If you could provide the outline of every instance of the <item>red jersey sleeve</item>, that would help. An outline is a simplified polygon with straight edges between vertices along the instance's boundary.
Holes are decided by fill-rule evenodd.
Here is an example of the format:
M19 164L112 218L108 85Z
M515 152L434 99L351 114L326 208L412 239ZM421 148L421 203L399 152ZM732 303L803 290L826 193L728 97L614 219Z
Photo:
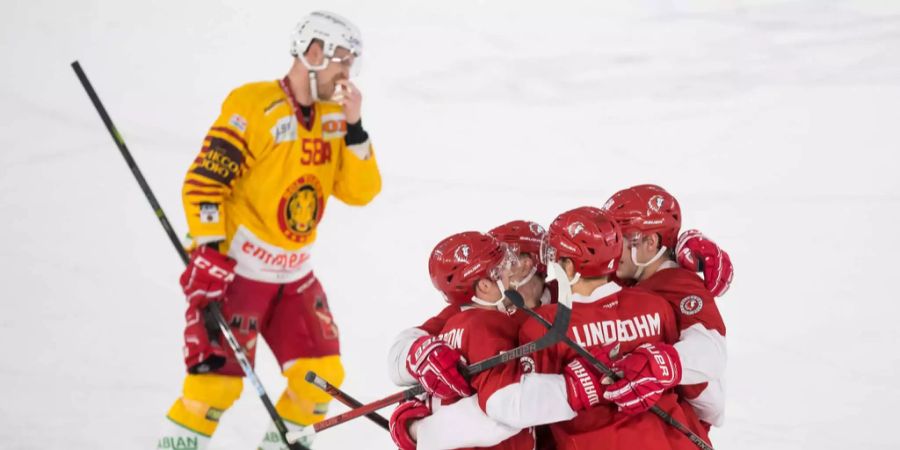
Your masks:
M702 279L696 274L686 269L678 267L658 271L654 275L638 284L639 287L650 290L664 297L670 304L674 312L680 331L699 324L708 329L716 331L724 337L726 332L724 321L710 292L706 289Z
M449 305L442 310L441 310L439 314L433 317L428 319L421 325L418 328L433 336L439 334L444 327L449 318L460 312L460 307L457 305Z

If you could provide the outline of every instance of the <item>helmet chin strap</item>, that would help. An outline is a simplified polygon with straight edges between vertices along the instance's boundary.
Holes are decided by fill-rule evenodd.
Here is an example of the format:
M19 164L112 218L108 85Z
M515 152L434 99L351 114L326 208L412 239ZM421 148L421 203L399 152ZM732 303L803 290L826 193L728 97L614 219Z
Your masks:
M667 249L667 246L662 246L656 254L650 260L645 263L641 263L637 261L637 251L636 247L632 246L631 249L631 257L632 261L638 268L635 274L635 279L639 280L645 268L659 259L664 255Z
M573 278L569 280L569 284L572 285L574 285L580 281L581 281L581 274L578 272L576 272Z
M511 286L513 289L517 289L527 283L533 278L537 271L537 267L536 266L531 268L531 270L525 278L520 281L516 282L511 282Z
M303 54L297 56L297 57L308 71L308 75L310 87L310 94L313 101L319 101L320 99L318 95L317 82L317 72L326 68L329 63L329 59L325 58L322 64L314 66L309 63Z
M506 307L503 302L506 298L505 293L505 288L501 280L496 281L501 293L501 298L495 301L491 301L485 300L480 298L476 295L471 298L472 302L483 306L491 306L495 307L499 311L505 313L509 315L515 312L516 310L515 306Z
M317 72L313 71L309 71L310 94L313 101L320 101L318 94L317 85Z

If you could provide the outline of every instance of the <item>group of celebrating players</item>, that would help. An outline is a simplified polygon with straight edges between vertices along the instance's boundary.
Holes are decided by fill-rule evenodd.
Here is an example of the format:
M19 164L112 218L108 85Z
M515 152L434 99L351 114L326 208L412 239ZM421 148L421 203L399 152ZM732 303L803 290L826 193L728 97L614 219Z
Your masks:
M559 214L546 231L536 223L518 219L484 233L471 231L455 234L438 243L430 255L429 271L433 284L450 305L418 327L403 331L395 340L389 355L390 378L398 385L422 384L428 394L425 399L402 402L390 419L391 436L401 450L482 447L501 449L694 449L695 442L647 411L656 406L708 443L709 426L721 426L724 412L725 325L714 300L728 290L733 274L729 255L695 229L680 234L682 215L677 199L656 185L639 185L616 192L601 208L585 206ZM618 374L614 380L562 342L466 379L460 368L536 340L546 332L546 324L519 311L505 293L507 289L515 289L527 305L548 322L554 320L559 296L568 296L572 309L567 336ZM548 266L565 272L553 276L564 280L548 281Z
M391 436L402 450L483 447L506 449L687 449L708 438L709 427L721 425L724 408L725 326L714 301L731 285L732 267L727 254L696 230L680 233L682 215L677 200L659 186L639 185L617 192L600 208L586 206L559 214L547 231L534 222L515 220L484 233L472 231L451 235L436 245L428 263L432 281L450 305L420 326L403 331L389 350L390 378L399 385L422 384L427 399L401 403L390 419ZM331 196L349 205L363 206L381 192L381 178L373 146L361 121L361 92L349 79L358 70L363 42L358 28L340 15L318 10L301 19L291 38L291 67L284 78L244 84L230 92L184 179L182 196L191 239L191 258L179 281L186 298L184 342L185 375L181 395L171 404L157 439L157 449L206 449L223 415L240 396L247 367L241 365L205 312L212 303L219 304L235 346L240 346L252 366L259 337L266 340L288 384L270 412L274 419L257 447L261 450L285 450L289 432L300 432L325 418L331 397L304 380L308 371L316 372L338 388L344 378L339 334L325 291L313 269L313 251L318 226ZM460 368L538 340L557 315L570 307L567 339L468 377ZM688 427L679 431L647 411L653 409ZM310 447L310 436L298 443Z

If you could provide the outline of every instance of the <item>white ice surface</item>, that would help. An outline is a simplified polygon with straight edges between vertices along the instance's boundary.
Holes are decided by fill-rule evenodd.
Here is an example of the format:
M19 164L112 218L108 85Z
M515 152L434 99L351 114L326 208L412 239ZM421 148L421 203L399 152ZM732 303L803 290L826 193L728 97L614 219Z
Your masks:
M227 91L247 81L280 78L288 69L287 36L297 19L312 8L330 8L353 18L365 33L364 122L373 137L384 177L384 192L367 209L354 209L332 201L318 237L316 264L341 328L347 391L366 401L392 393L383 360L392 336L442 307L428 279L425 261L434 243L454 231L487 228L518 217L548 223L558 212L584 204L598 205L619 188L643 182L660 183L680 198L687 226L701 229L728 249L736 266L735 284L720 306L728 324L729 351L727 424L712 435L719 449L898 449L899 299L892 283L898 251L900 116L900 2L867 0L411 1L222 2L5 0L0 23L0 449L153 449L159 422L180 390L183 299L176 281L181 264L68 64L79 58L180 236L186 229L180 202L181 179ZM213 442L213 449L254 448L265 428L267 415L250 387L226 415ZM320 449L393 448L387 433L361 419L320 435ZM258 354L258 372L273 397L285 386L267 347Z

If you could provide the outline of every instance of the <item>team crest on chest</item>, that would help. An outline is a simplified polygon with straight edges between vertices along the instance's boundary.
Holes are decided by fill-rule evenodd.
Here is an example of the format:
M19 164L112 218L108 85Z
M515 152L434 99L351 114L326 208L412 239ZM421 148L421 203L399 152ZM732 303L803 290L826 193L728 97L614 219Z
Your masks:
M703 305L703 301L700 297L695 295L691 295L682 299L680 303L680 311L685 315L692 315L696 314L701 311Z
M278 209L278 219L281 230L286 237L293 241L303 243L307 241L314 230L324 211L324 198L322 188L318 179L313 174L308 174L299 178L287 188L281 198Z

